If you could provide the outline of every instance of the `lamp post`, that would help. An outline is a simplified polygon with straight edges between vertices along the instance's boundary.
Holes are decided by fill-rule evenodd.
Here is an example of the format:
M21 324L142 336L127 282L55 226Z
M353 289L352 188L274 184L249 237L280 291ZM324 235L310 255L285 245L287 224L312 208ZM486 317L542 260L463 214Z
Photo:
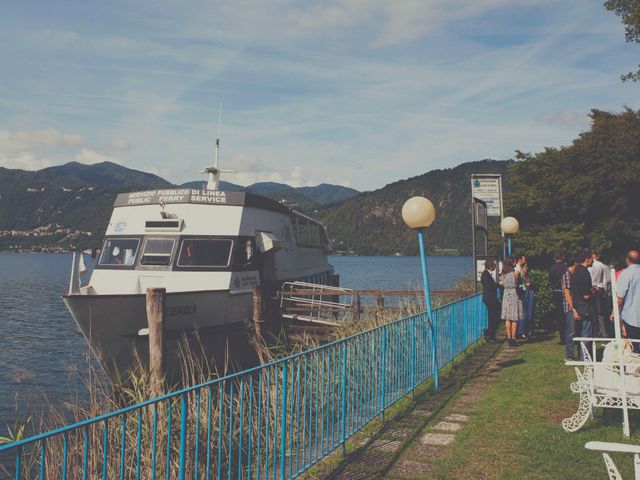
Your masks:
M437 347L437 327L433 319L426 256L424 236L424 229L430 226L434 221L436 212L434 206L431 201L424 197L420 196L415 196L406 201L402 208L402 218L406 225L417 231L418 237L423 278L423 283L425 295L425 303L427 318L431 331L431 341L432 361L435 389L439 389L439 383L436 345Z
M516 235L519 231L519 223L517 219L513 217L505 217L501 222L501 228L505 235L507 235L508 243L508 256L511 257L512 253L511 243L511 239L510 235Z

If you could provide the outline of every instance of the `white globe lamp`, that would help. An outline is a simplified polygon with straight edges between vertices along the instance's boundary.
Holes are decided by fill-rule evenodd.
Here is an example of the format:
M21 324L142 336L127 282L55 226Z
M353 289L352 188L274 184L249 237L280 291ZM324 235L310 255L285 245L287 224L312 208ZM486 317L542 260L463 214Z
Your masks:
M420 196L414 196L405 202L402 208L402 217L406 225L413 229L417 229L429 227L433 223L436 214L434 205L431 201L424 197Z
M513 217L505 217L501 222L501 228L504 233L508 235L513 235L519 233L519 223L517 219Z

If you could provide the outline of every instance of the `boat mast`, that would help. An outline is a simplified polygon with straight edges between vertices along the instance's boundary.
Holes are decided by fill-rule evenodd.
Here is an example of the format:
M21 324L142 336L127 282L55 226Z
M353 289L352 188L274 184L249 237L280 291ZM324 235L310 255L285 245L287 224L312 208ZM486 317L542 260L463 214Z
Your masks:
M201 173L207 173L208 175L207 190L219 190L220 180L220 173L233 173L233 171L221 171L219 168L219 160L220 138L221 124L222 106L220 103L219 110L218 129L215 148L214 163L213 167L208 167Z

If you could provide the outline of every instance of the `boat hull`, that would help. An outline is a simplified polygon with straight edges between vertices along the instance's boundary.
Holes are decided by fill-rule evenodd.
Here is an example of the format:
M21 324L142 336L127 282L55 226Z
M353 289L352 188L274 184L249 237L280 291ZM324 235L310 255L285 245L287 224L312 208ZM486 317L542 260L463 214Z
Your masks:
M179 377L182 360L180 352L186 346L199 364L204 359L221 369L228 364L229 352L233 352L233 366L245 368L257 364L256 354L252 351L246 322L252 318L252 293L231 294L227 291L167 292L165 310L165 357L167 369L167 377L170 381ZM146 363L149 355L148 348L146 305L146 295L134 294L130 295L68 295L63 298L81 332L108 375L113 379L120 377L134 367L139 359L142 364Z

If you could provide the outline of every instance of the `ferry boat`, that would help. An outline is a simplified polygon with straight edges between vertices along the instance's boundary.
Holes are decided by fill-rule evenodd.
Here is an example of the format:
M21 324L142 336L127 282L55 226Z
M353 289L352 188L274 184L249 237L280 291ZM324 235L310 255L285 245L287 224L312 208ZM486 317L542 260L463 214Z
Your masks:
M167 368L177 359L180 341L185 337L191 341L191 348L199 350L208 358L221 358L222 350L247 349L247 345L233 345L227 332L246 329L244 323L252 318L252 289L255 284L276 290L283 282L299 280L328 285L333 279L333 267L328 263L329 241L326 229L322 223L273 200L247 192L220 190L216 155L216 165L204 171L210 175L206 188L182 188L124 193L117 196L102 246L89 281L84 287L79 285L79 261L74 260L69 290L63 299L91 349L110 376L120 376L131 368L137 354L144 361L148 354L148 327L146 313L146 289L153 287L166 289L165 328ZM245 335L235 341L249 342Z

